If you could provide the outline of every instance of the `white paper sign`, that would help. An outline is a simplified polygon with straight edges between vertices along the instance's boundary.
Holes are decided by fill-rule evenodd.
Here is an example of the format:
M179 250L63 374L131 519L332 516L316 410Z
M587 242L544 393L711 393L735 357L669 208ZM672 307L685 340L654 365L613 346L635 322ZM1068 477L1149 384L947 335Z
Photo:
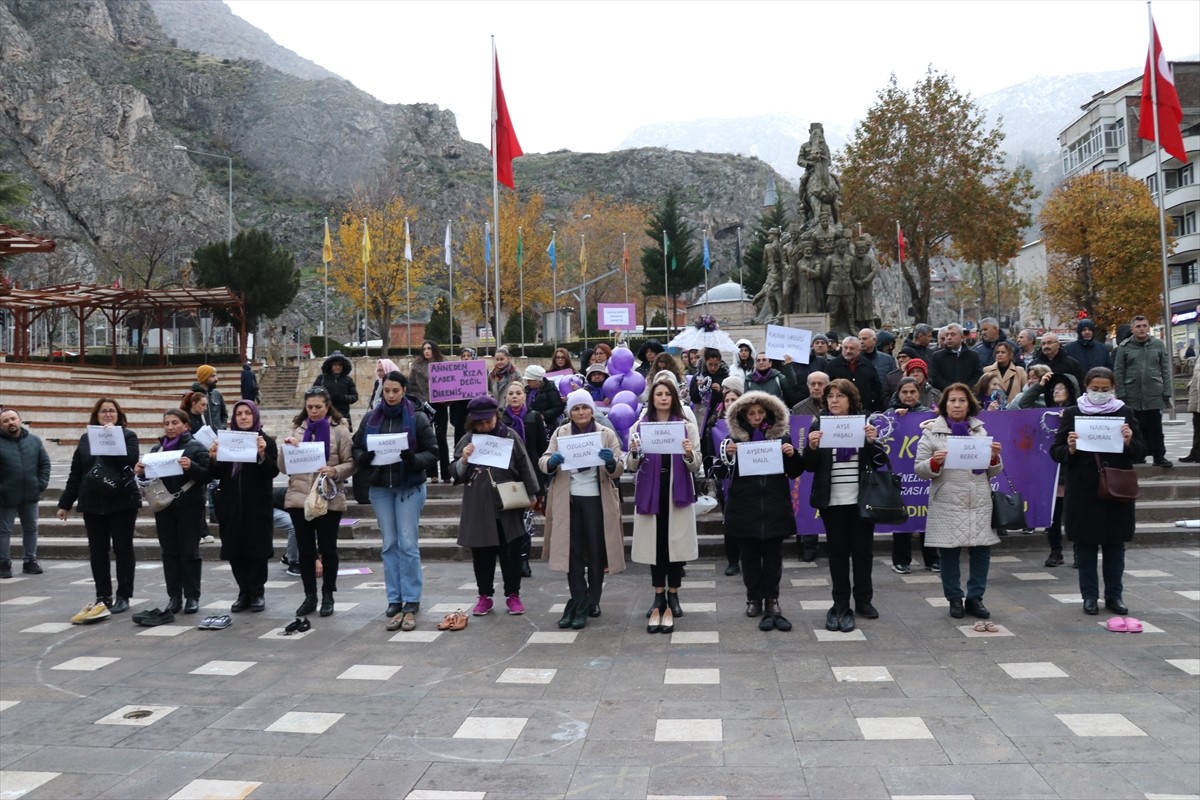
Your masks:
M562 467L568 469L580 469L601 466L603 462L597 453L602 449L601 433L592 433L558 437L558 451L563 454L565 460Z
M1075 418L1075 430L1078 435L1076 446L1081 451L1101 453L1121 453L1124 449L1124 442L1121 429L1125 423L1124 417L1095 417L1080 415Z
M948 436L947 441L947 455L943 466L947 469L986 469L990 464L992 456L991 451L992 437L966 436Z
M220 430L217 436L217 460L225 462L255 463L258 459L257 442L258 432Z
M218 441L217 435L209 425L205 425L193 434L192 438L201 443L207 449L211 447L213 443Z
M657 422L643 421L638 428L641 444L641 450L648 454L683 454L683 442L686 436L686 422Z
M283 444L282 451L284 456L285 470L289 475L313 473L326 466L326 457L323 442L308 442L295 445Z
M782 449L782 442L778 440L767 440L751 442L738 442L736 450L738 470L741 476L766 475L780 474L784 472Z
M178 461L184 455L182 450L162 451L144 454L141 458L146 478L158 478L181 475L184 473Z
M127 450L123 428L118 426L109 427L88 425L87 430L88 440L91 454L95 456L127 456Z
M819 444L819 448L861 448L865 442L865 431L866 417L858 414L857 416L820 416L820 428L822 435Z
M499 437L482 434L473 434L471 441L475 446L474 451L468 459L468 463L484 466L506 469L510 464L513 446L513 440L507 437Z
M398 463L401 459L401 451L408 449L408 438L407 433L394 433L392 434L370 434L366 435L367 449L375 453L371 466L383 466Z
M767 325L764 353L771 359L783 360L785 355L790 355L793 361L805 364L809 363L813 333L808 330L797 329L773 325Z

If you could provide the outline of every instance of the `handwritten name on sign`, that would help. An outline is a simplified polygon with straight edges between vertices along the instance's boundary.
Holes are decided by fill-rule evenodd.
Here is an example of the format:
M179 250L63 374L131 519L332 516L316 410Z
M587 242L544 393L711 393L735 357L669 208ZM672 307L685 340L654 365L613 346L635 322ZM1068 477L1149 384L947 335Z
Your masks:
M558 437L558 450L564 457L563 467L567 469L580 469L600 466L603 463L598 454L602 447L601 440L601 433L592 433Z
M767 325L764 351L768 358L782 360L786 355L791 357L793 361L805 364L809 363L813 332L805 330L773 325Z
M257 444L258 436L257 432L221 430L217 435L217 461L229 462L252 463L257 461L258 457Z
M176 450L174 451L161 451L144 454L141 459L146 478L159 478L182 475L184 471L178 460L184 455L182 451Z
M743 476L768 475L784 473L782 450L782 443L779 439L754 442L740 442L737 446L737 463L739 473Z
M947 441L947 453L944 465L945 469L987 469L991 460L991 452L992 436L948 436Z
M401 459L401 452L408 448L408 437L406 433L395 433L391 434L367 434L366 439L367 449L375 453L371 466L383 466L398 463Z
M127 456L127 450L123 428L119 426L106 427L88 425L87 434L91 455L96 456Z
M1081 451L1101 453L1121 453L1124 449L1124 441L1121 429L1126 421L1120 417L1091 417L1080 415L1075 417L1075 430L1078 435L1076 446Z
M485 360L472 360L468 361L447 361L430 363L428 367L429 375L429 403L450 402L488 394L487 366Z
M482 434L473 434L471 440L475 447L473 453L468 458L468 463L484 466L506 469L510 464L513 447L513 440L507 437L499 437Z
M861 415L854 416L820 416L820 429L823 433L819 443L819 448L861 448L865 442L865 433L866 417Z
M684 422L655 422L643 421L639 426L638 432L640 437L641 449L647 454L682 454L686 430Z
M289 475L313 473L326 466L326 457L323 442L308 442L295 445L283 445L282 450L284 458L285 470Z

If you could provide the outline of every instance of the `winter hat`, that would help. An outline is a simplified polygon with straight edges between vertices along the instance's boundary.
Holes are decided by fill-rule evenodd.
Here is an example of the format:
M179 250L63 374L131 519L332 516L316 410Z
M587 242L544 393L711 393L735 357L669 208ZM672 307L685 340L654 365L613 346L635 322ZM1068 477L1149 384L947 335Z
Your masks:
M587 368L586 377L590 378L593 373L602 373L606 375L610 374L605 364L593 364Z
M724 393L733 392L740 396L745 392L744 381L741 377L731 376L724 379L721 384Z
M196 372L196 378L199 383L204 383L217 372L215 368L206 364L199 367Z
M569 393L566 404L566 408L568 413L576 407L581 405L589 407L595 413L595 403L590 393L583 389L578 389Z
M534 380L540 381L544 379L546 371L544 368L538 365L528 365L524 371L523 375L523 379L527 381Z
M476 351L472 348L469 347L465 347L460 349L460 356L464 353L468 354L470 359L475 359L476 355Z
M929 375L929 368L927 363L923 359L917 358L911 358L905 365L905 373L911 372L914 368L919 369L924 373L927 380Z
M818 333L811 338L811 341L814 343L818 341L821 341L829 345L829 341L828 337L823 334Z
M498 404L496 400L490 396L486 395L482 395L476 397L469 401L467 409L468 419L475 421L481 421L493 418L497 414L498 408Z
M1081 334L1084 328L1091 328L1094 332L1096 328L1094 321L1089 318L1082 318L1077 325L1077 334Z

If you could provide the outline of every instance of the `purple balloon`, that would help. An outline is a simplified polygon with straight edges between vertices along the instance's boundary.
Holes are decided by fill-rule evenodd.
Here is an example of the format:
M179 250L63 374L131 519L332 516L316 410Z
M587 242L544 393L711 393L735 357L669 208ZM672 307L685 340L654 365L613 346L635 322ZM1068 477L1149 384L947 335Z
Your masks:
M629 391L638 396L640 396L646 387L646 378L639 373L634 371L621 376L622 380L621 389L625 391Z
M625 404L616 404L609 411L607 417L609 421L617 431L622 433L627 432L635 421L637 415L635 409Z
M574 390L581 387L576 375L563 375L558 380L558 387L561 395L564 399Z
M611 375L621 375L627 373L632 369L634 361L634 354L626 347L622 346L615 349L610 356L608 361L607 366Z
M612 375L606 379L603 385L603 391L605 398L611 401L621 390L621 376L616 375Z
M638 402L638 396L633 392L623 388L613 399L614 406L619 405L625 405L636 409Z

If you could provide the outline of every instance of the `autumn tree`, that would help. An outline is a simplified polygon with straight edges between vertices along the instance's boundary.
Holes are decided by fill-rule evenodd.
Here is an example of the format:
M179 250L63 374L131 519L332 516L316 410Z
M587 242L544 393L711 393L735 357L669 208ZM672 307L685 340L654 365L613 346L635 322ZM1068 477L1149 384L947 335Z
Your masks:
M699 251L697 235L681 214L678 195L675 189L669 189L660 206L645 222L645 236L654 243L643 246L640 259L644 274L642 290L645 296L656 296L660 290L670 290L670 307L674 308L679 295L694 288L704 281L703 259Z
M1082 309L1102 329L1110 331L1136 314L1153 315L1163 302L1158 211L1145 184L1118 172L1092 172L1068 178L1050 195L1039 216L1048 257L1048 293L1051 308L1064 318L1072 318Z
M930 70L909 92L899 86L894 74L837 158L841 174L843 217L853 217L878 241L893 240L898 220L909 242L908 258L900 267L912 299L914 321L928 321L932 257L948 252L952 238L981 231L974 218L981 203L986 208L988 221L1002 231L1020 230L1035 192L1026 168L1007 169L1000 146L1004 136L999 124L989 130L985 112L970 97L959 92L950 76ZM973 246L981 252L987 248L976 238Z
M282 312L294 299L300 288L300 274L292 254L274 241L268 231L252 228L238 233L230 245L225 241L214 242L200 247L195 252L192 265L197 285L204 287L226 287L242 296L246 315L245 323L248 330L255 331L261 318L273 318ZM218 313L217 318L232 321L229 315Z
M754 296L762 287L766 277L766 271L763 260L764 249L768 239L768 231L772 228L778 228L781 233L789 228L782 196L774 206L767 207L756 222L752 232L752 237L743 255L744 281L743 288L750 296Z
M634 300L644 282L644 275L639 256L642 248L649 244L642 229L650 210L645 206L603 198L593 193L574 202L565 219L556 226L559 245L559 262L566 270L559 275L559 289L568 288L565 284L573 286L614 269L619 271L589 286L587 292L588 304L593 310L598 302L625 302L627 284L632 287ZM578 273L580 244L586 240L588 263L587 276ZM624 272L625 246L629 252L629 273ZM589 331L596 331L589 325Z
M354 308L362 310L364 306L364 268L366 273L367 316L377 325L386 346L391 324L398 310L406 307L407 291L411 289L414 299L419 301L420 296L414 289L434 279L436 266L440 264L442 240L421 245L416 233L421 215L420 209L393 195L384 203L370 203L360 198L355 199L340 214L341 223L333 242L334 257L330 267L330 280L333 290ZM413 261L410 267L405 257L405 219L410 229ZM363 225L365 217L370 250L365 267Z

